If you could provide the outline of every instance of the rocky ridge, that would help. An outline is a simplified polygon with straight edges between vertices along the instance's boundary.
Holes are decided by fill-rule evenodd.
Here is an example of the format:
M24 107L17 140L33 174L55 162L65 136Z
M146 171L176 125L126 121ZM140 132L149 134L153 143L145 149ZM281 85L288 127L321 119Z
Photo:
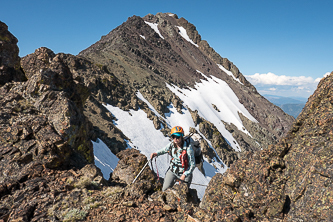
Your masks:
M45 48L38 49L34 55L30 55L19 61L18 50L3 53L11 42L15 42L15 38L8 33L4 35L14 38L6 41L0 51L3 61L8 61L3 69L4 76L9 76L13 74L12 64L21 62L20 71L25 74L25 81L21 82L14 78L10 78L0 87L0 102L1 106L0 115L0 196L1 200L0 209L0 218L4 221L42 221L48 218L54 220L61 220L65 218L68 211L60 207L64 204L70 205L77 201L78 196L88 196L81 188L99 186L105 182L99 169L92 164L94 160L91 140L93 133L92 125L83 114L84 103L89 94L88 89L74 79L72 74L61 58ZM7 30L0 29L2 34Z
M0 21L0 57L0 85L2 85L9 81L20 81L26 79L24 74L23 73L20 69L20 59L18 55L19 49L17 45L18 40L17 39L17 38L10 33L6 24Z

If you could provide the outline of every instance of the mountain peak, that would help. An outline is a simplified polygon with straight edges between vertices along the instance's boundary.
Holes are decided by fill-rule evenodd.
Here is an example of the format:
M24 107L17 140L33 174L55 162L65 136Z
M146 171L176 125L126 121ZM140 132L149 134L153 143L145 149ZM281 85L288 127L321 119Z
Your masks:
M173 85L182 88L193 89L199 83L213 76L227 83L236 95L238 99L258 122L270 132L278 138L284 134L294 118L285 115L280 108L269 108L273 105L258 94L255 88L243 76L235 65L226 58L222 58L206 41L202 40L195 26L185 19L171 13L158 13L155 15L149 14L143 17L133 16L90 47L82 51L79 55L102 65L118 78L120 82L130 86L132 95L139 90L157 110L168 113L168 106L177 96L168 89L166 84ZM178 102L177 109L181 111L182 105ZM255 104L261 104L254 108ZM268 127L271 123L274 127Z

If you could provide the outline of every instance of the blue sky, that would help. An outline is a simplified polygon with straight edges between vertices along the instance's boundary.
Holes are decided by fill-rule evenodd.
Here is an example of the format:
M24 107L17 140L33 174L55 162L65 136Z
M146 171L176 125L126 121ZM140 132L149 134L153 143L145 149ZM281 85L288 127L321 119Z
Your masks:
M261 94L269 94L287 96L300 96L307 97L312 94L317 84L316 78L321 78L327 73L333 71L333 21L332 17L333 1L325 0L310 1L306 0L250 0L180 1L170 0L166 1L152 0L140 1L136 0L108 1L97 0L89 1L60 0L56 1L46 0L12 0L1 3L2 8L0 16L0 20L9 26L9 31L19 39L20 57L34 52L39 47L48 47L56 53L62 52L76 55L81 51L99 40L103 36L124 22L133 15L143 16L160 12L171 12L183 17L196 26L199 33L221 56L227 58L234 63L245 76L254 84Z

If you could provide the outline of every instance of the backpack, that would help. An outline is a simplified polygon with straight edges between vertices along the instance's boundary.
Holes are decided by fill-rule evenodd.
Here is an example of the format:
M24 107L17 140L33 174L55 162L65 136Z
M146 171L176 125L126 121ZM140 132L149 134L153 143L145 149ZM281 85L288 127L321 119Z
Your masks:
M195 160L195 164L197 165L203 162L203 156L200 145L201 136L199 134L195 133L190 133L190 134L184 137L184 141L185 140L187 144L191 144L192 148L194 152Z

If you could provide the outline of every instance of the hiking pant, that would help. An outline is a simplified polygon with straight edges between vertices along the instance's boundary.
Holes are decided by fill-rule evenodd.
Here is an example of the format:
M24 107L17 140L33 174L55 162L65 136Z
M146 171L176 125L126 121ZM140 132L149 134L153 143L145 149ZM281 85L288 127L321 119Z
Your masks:
M172 169L169 169L166 174L164 180L162 191L164 191L168 188L173 186L178 178L171 170ZM192 174L190 175L186 177L185 176L185 181L188 187L190 186L192 179Z

